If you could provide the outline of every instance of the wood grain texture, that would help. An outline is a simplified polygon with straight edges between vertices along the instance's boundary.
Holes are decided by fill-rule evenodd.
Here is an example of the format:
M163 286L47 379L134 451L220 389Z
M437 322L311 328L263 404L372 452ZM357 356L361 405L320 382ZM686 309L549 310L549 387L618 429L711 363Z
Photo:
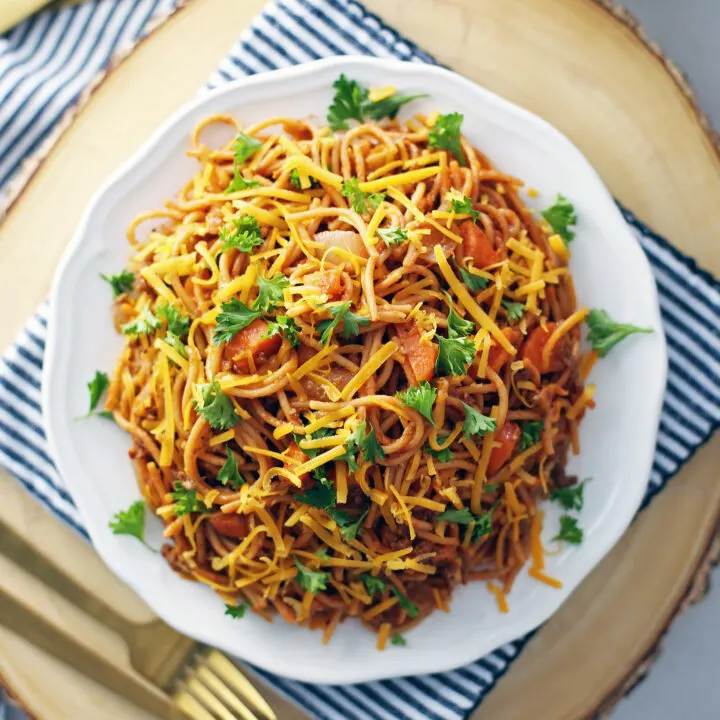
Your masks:
M366 0L366 5L447 65L544 117L568 135L589 158L615 195L648 223L715 273L720 273L720 207L720 163L714 138L683 80L627 17L590 0L409 0ZM691 590L703 579L720 506L720 442L717 438L704 448L640 518L608 557L533 640L476 713L476 720L577 720L609 706L646 666L661 636ZM0 331L0 348L5 347L46 293L54 267L94 190L168 115L193 96L263 1L192 0L102 78L66 123L62 134L27 172L0 231L0 301L6 309ZM37 716L53 720L81 717L89 701L108 718L136 718L122 703L1 631L0 636L0 674ZM4 476L0 481L4 500L0 513L43 547L63 549L56 556L99 594L116 596L123 611L138 619L150 612L106 570L87 544L48 515ZM42 606L55 621L78 631L123 663L122 650L112 637L13 570L0 565L0 579ZM304 715L285 704L276 705L281 720L296 720ZM53 227L52 234L35 232L39 218ZM32 274L17 272L33 256ZM673 526L673 543L667 543L667 528Z

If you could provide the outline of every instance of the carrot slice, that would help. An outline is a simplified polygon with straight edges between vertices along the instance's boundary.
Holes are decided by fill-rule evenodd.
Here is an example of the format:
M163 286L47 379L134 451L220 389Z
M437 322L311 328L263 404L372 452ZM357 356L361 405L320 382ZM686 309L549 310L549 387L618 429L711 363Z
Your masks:
M498 255L491 243L483 231L472 220L467 220L460 225L460 232L463 238L463 253L466 259L471 259L476 268L483 268L498 262Z
M562 341L558 342L551 354L549 364L544 367L543 360L543 350L546 343L556 326L556 322L548 322L545 328L538 326L531 332L523 346L521 353L521 357L526 360L536 368L540 373L557 372L563 369L564 366L563 357L566 346Z
M421 382L430 380L433 376L438 353L438 349L435 345L421 342L421 335L416 325L412 321L401 325L396 325L396 330L399 343L405 355L406 361L403 365L411 385L417 385Z
M248 372L250 368L248 356L252 356L254 362L256 366L261 356L266 356L278 351L283 340L279 334L275 334L269 337L265 337L268 330L268 323L262 319L256 319L250 325L238 332L230 342L226 344L223 353L225 359L232 362L236 372Z
M521 429L519 425L513 422L507 422L493 440L495 446L492 450L488 464L488 473L493 474L499 470L510 458L521 436Z

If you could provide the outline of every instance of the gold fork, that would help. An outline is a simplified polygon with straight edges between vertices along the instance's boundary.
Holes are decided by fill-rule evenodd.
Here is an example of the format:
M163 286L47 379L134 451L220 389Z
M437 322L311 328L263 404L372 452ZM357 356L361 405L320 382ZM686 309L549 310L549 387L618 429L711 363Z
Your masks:
M170 694L178 708L195 720L277 720L275 713L259 692L228 658L218 651L203 646L175 631L160 619L141 624L134 623L88 591L66 572L43 555L7 524L0 521L0 553L14 562L73 604L119 635L128 646L131 665L141 675L164 692Z

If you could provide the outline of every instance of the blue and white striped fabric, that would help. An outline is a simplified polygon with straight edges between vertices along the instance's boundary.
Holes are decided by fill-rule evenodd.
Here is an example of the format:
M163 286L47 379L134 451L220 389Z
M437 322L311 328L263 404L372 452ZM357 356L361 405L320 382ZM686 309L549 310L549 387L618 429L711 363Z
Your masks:
M0 191L28 153L34 150L115 49L141 35L149 19L172 8L173 0L103 0L56 12L45 12L25 22L0 39ZM710 436L720 423L720 283L623 210L651 263L657 280L670 357L670 375L646 504ZM242 76L336 54L367 54L420 62L436 61L352 0L277 0L266 6L207 83L210 88ZM446 673L340 687L314 686L260 673L271 684L316 717L331 720L396 720L400 718L458 720L467 716L506 671L530 638L522 638L465 667ZM63 520L84 535L81 519L49 456L40 409L40 381L47 324L47 305L42 306L0 362L0 460L20 482Z

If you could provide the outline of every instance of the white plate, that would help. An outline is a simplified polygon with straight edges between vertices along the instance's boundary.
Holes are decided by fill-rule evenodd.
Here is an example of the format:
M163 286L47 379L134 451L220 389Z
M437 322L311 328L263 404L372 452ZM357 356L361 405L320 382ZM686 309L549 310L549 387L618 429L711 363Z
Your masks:
M528 632L547 620L625 532L642 499L650 473L668 361L654 284L648 262L595 171L569 140L541 119L445 69L421 64L344 56L242 79L204 96L177 113L96 193L62 262L53 285L42 398L49 442L57 465L78 506L95 547L114 572L134 588L163 619L182 632L275 673L309 682L344 683L447 670L465 664ZM569 472L591 477L580 522L585 531L584 543L547 557L547 572L564 583L557 591L521 573L509 598L510 613L499 614L494 599L481 582L457 589L449 615L438 611L407 635L408 646L375 651L375 636L353 621L342 623L328 646L321 645L321 634L277 620L271 624L251 614L241 621L223 616L223 601L207 586L180 579L160 557L132 538L113 535L107 525L113 514L139 498L135 477L127 455L129 436L103 419L72 420L87 411L87 384L97 369L112 370L122 344L111 323L109 288L98 274L118 272L130 255L124 231L133 217L172 198L197 165L185 156L191 130L199 120L213 113L232 113L248 123L279 115L300 117L312 114L324 119L332 94L331 84L341 72L370 86L393 84L406 93L430 93L430 97L413 103L409 111L464 113L463 133L502 170L519 177L541 192L535 207L547 207L560 191L576 205L579 220L571 265L580 304L605 309L616 319L655 329L654 334L631 337L595 366L591 380L597 384L597 408L588 414L580 430L582 454L570 462ZM555 503L546 505L545 544L557 532L559 509ZM160 522L151 518L150 541L160 542Z

